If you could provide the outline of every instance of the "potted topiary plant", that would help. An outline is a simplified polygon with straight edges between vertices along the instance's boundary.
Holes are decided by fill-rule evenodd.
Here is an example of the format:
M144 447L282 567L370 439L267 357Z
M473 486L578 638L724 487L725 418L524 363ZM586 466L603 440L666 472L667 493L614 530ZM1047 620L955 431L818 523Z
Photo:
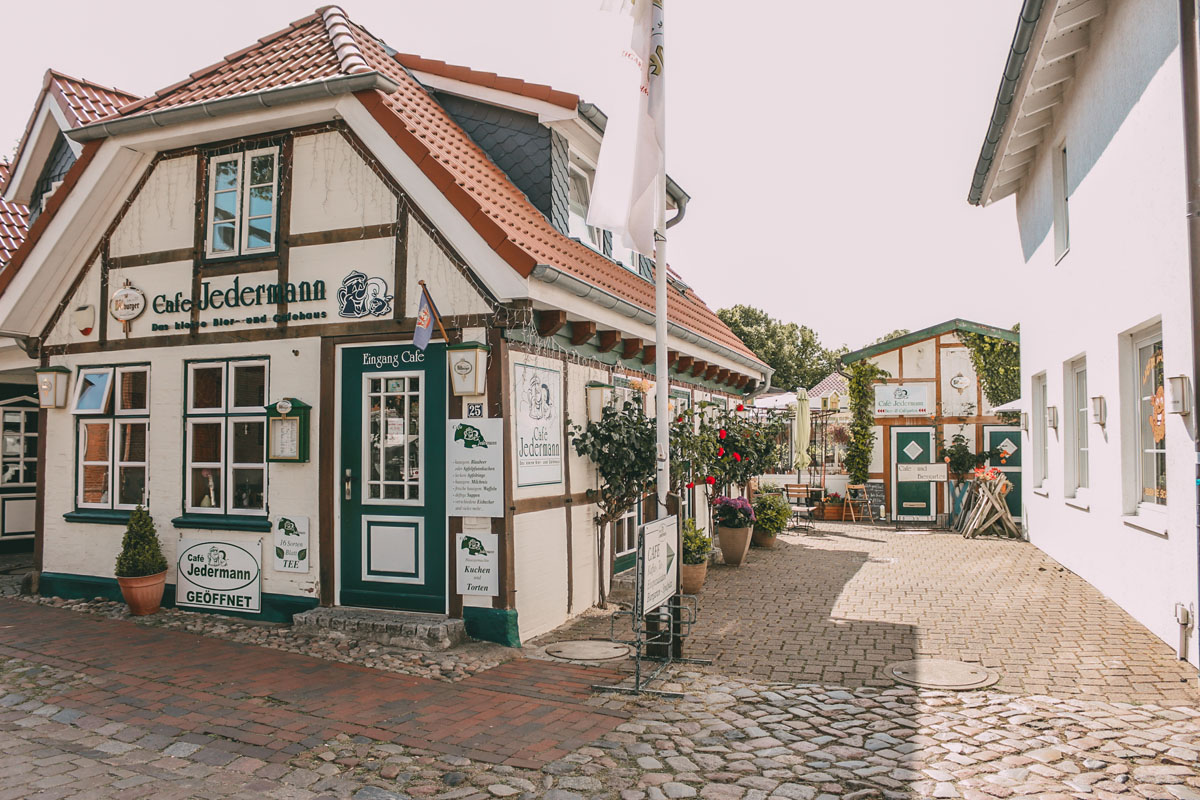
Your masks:
M725 564L738 567L743 561L749 548L751 536L751 528L755 519L754 511L749 501L742 497L733 498L722 496L716 498L713 504L713 516L717 529L719 543Z
M706 577L709 556L712 550L712 541L701 528L697 528L694 519L688 519L684 521L682 532L682 561L680 572L681 591L685 594L696 594L701 591Z
M762 494L756 497L753 504L755 519L752 541L757 546L771 549L775 546L778 534L785 530L791 514L791 507L781 494Z
M147 510L139 505L131 513L116 562L115 573L124 598L132 615L146 615L155 613L160 608L168 565L162 551L153 521Z

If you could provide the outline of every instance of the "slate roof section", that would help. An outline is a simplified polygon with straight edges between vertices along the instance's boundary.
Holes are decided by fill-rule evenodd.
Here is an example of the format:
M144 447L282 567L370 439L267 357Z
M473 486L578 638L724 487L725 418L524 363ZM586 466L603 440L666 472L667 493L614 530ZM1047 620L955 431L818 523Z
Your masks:
M337 6L328 6L144 99L119 108L115 116L126 117L157 110L363 72L363 65L395 81L400 88L388 95L375 89L355 96L482 237L519 274L527 279L535 266L545 263L647 310L654 309L654 285L558 231L496 164L488 157L410 73L387 45L347 19ZM690 289L669 291L668 319L708 339L763 364ZM536 84L497 78L494 87L557 103L577 107L578 99ZM485 80L488 74L469 71L474 82Z
M7 202L0 196L0 271L5 268L25 238L28 227L28 210L26 206ZM4 160L0 165L0 195L7 183L10 175L10 164Z

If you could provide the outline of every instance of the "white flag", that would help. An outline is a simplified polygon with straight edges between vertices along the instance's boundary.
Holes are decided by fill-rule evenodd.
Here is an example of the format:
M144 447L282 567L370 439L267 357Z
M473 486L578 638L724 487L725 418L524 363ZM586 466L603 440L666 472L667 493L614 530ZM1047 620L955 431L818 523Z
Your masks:
M590 200L587 222L591 226L611 230L623 244L646 256L654 256L655 230L663 226L665 218L665 87L663 79L663 0L603 0L602 8L633 16L633 26L630 46L619 51L620 104L609 114Z

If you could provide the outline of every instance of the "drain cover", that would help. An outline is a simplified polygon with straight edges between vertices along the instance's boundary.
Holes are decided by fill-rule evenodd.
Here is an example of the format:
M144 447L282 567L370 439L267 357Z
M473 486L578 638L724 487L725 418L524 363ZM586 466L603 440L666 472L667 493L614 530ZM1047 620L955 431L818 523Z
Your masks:
M573 640L560 642L547 646L545 651L547 655L564 660L577 661L605 661L623 658L629 655L630 649L627 645L604 641L586 640Z
M884 669L885 675L905 684L925 688L952 690L966 690L982 688L995 684L999 679L999 673L976 664L940 659L918 659L891 664Z

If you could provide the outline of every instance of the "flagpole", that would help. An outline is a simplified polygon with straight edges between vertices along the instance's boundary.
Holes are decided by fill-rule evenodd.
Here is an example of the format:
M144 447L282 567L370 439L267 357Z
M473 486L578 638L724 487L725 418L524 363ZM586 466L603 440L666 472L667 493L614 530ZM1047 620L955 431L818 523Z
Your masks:
M666 165L665 130L666 126L665 79L665 65L659 74L656 88L660 94L662 105L661 110L662 154L656 189L655 250L655 327L656 419L657 449L658 454L657 475L657 494L660 519L667 515L667 496L670 478L668 405L670 390L668 367L667 243L665 219L666 215ZM663 36L665 40L665 13L663 13Z

